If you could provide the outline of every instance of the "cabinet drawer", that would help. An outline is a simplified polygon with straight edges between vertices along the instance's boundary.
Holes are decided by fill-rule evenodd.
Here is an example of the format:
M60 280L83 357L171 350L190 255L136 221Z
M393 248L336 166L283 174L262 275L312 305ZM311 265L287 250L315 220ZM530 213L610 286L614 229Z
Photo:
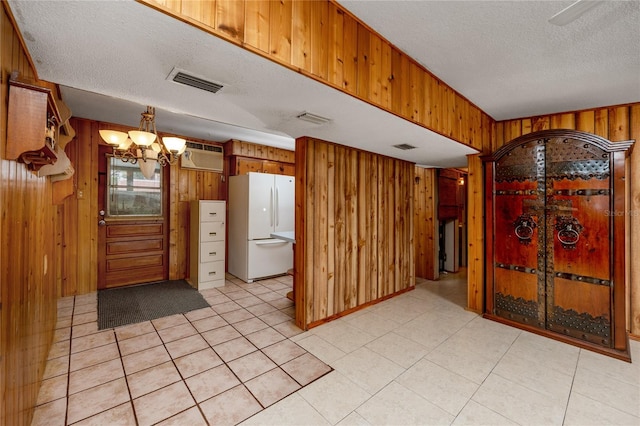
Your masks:
M225 226L224 222L204 222L200 224L200 241L203 242L216 241L220 241L224 240L225 236Z
M224 221L225 217L225 202L210 202L208 203L201 203L200 208L201 222Z
M224 279L225 274L224 267L224 261L217 261L215 262L201 263L199 266L199 282L203 282Z
M225 256L225 245L224 241L215 241L213 242L207 242L201 243L200 250L200 261L202 263L215 261L224 260Z

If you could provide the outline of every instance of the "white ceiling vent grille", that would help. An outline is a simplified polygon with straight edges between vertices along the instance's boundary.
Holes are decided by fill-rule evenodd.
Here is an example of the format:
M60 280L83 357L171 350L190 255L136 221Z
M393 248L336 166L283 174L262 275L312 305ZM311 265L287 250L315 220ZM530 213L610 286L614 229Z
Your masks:
M194 76L186 73L182 71L178 71L174 73L172 71L172 81L199 89L214 93L216 93L222 89L223 85Z
M332 121L328 118L327 118L314 114L307 112L303 112L295 117L299 118L298 119L316 124L323 124Z
M392 146L394 147L401 150L408 150L415 149L416 147L412 145L408 144L398 144Z

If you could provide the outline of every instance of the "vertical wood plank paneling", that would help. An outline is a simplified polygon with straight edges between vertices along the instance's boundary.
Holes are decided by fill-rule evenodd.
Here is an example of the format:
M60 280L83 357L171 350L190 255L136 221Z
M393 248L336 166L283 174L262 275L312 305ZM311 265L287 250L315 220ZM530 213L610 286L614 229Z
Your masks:
M628 140L630 131L630 121L629 106L621 106L609 108L609 134L608 139L614 142Z
M305 168L303 176L304 181L300 182L295 186L300 186L304 188L303 199L300 200L306 206L300 211L305 213L304 220L304 232L296 242L296 251L300 244L304 246L304 257L302 261L304 264L304 315L301 316L306 320L302 328L306 329L307 324L319 315L314 310L313 300L318 297L315 292L316 288L316 284L314 281L314 273L315 267L314 260L317 253L315 247L316 242L313 238L314 232L316 207L315 203L316 177L314 172L315 162L316 142L309 139L301 142L305 145L304 152L306 155L303 161ZM296 175L298 175L299 166L298 168L298 158L296 161ZM297 306L300 301L296 299ZM300 145L297 140L296 146ZM297 232L295 237L298 238Z
M468 286L467 305L468 309L478 313L482 312L484 307L483 293L484 283L484 212L483 167L482 161L478 155L471 155L467 157L468 159L468 188L469 194L467 202L468 260L467 274Z
M167 7L172 10L180 10L182 14L195 20L215 30L216 25L215 2L205 2L184 0L186 1L181 1L171 2L171 4L167 4Z
M311 45L311 31L312 3L303 1L294 1L292 8L292 23L291 46L291 65L307 72L311 72L311 58L312 54Z
M524 135L531 133L532 127L532 120L529 118L525 119L523 119L521 125L521 134Z
M335 312L335 294L336 282L335 278L336 270L336 252L335 248L336 234L335 197L329 195L335 193L336 159L336 146L328 143L327 152L327 182L326 186L327 190L327 245L328 249L327 264L327 289L325 317L331 312Z
M367 286L368 270L368 250L367 243L368 219L368 206L367 195L370 189L370 183L368 182L370 161L369 163L368 153L364 152L358 152L358 175L357 179L359 186L357 193L357 262L358 268L357 275L357 305L361 305L365 303L369 294Z
M329 3L320 1L311 2L312 6L311 23L311 73L320 78L326 81L328 77L328 52L329 30L330 31L328 13L329 15Z
M401 116L406 117L406 110L404 104L405 104L403 96L408 93L408 68L403 70L404 66L408 65L408 61L403 63L403 56L399 50L393 49L391 53L391 79L390 83L391 93L391 109L399 112Z
M296 246L296 268L303 267L305 276L304 291L306 326L313 326L386 296L409 289L415 285L413 246L413 164L327 142L304 137L297 140L296 147L304 146L305 176L296 175L297 183L304 186L304 193L298 189L296 193L305 199L296 201L304 204L305 217L304 232ZM315 300L312 304L308 302L310 293ZM320 252L324 249L328 250L326 256ZM297 172L303 167L296 163ZM322 300L328 301L324 310ZM303 286L296 285L296 291Z
M368 239L369 253L369 269L370 273L368 278L370 290L368 301L375 300L381 296L379 289L380 288L378 258L378 245L377 243L379 230L378 225L378 217L380 213L378 201L379 200L378 183L379 178L378 173L378 164L381 158L380 156L370 153L368 155L370 164L368 185L369 191L368 221L369 225Z
M244 39L244 34L245 30L244 26L245 22L245 1L231 0L215 0L215 8L216 12L215 17L215 24L216 32L222 33L225 36L232 41L242 43Z
M411 108L411 114L410 118L415 121L419 122L424 119L425 93L423 89L423 76L420 69L415 63L411 62L409 65L409 72L410 90L411 98L410 102Z
M369 89L367 98L376 105L382 106L382 46L382 39L378 36L374 34L370 34L369 41L369 52L368 57L369 65Z
M550 121L549 116L544 116L546 117L537 117L533 118L533 132L539 131L546 130L550 129Z
M385 242L387 235L386 229L385 212L387 212L386 182L385 175L385 168L386 158L381 156L378 160L377 175L377 179L376 183L377 187L376 191L378 195L378 208L376 217L377 225L377 267L378 297L384 297L386 294L386 286L388 282L387 253Z
M436 210L435 183L435 169L427 169L415 166L414 193L414 238L415 276L432 280L437 279L437 268L435 256L436 247L435 218L437 217Z
M269 34L270 12L270 2L261 0L245 0L245 27L244 42L250 46L268 54L269 50Z
M29 425L31 421L56 323L56 282L60 263L55 255L60 252L55 246L57 225L65 219L57 219L58 207L52 204L52 185L48 178L40 178L28 171L24 164L4 159L4 148L6 143L8 75L16 69L22 77L33 78L35 74L31 67L4 6L0 9L0 111L0 164L0 238L2 242L0 249L0 424L15 425ZM47 87L52 86L44 82L36 82Z
M494 151L498 149L505 144L504 136L505 122L499 122L497 123L496 124L496 129L494 141L492 145L492 151Z
M592 110L588 111L581 111L576 114L576 130L578 130L590 133L595 133L595 112Z
M351 15L345 14L343 15L344 25L343 54L343 82L342 87L347 93L354 94L357 92L358 55L358 23Z
M638 260L640 256L640 147L640 104L634 104L629 108L630 120L630 138L635 140L635 147L632 152L629 163L630 175L630 181L629 230L629 250L627 262L630 266L629 277L629 328L631 333L640 339L640 263Z
M292 0L281 0L279 1L270 1L270 46L269 50L271 57L285 63L291 63L292 58L291 53L292 21Z
M391 82L392 68L392 49L390 45L383 41L381 45L381 66L380 64L381 72L381 88L380 101L382 106L387 110L391 109L392 89Z
M298 327L302 329L306 329L309 322L306 299L313 298L313 283L307 280L307 245L309 238L307 235L308 221L312 219L311 215L307 216L307 188L309 184L308 173L307 145L313 142L300 138L296 140L295 157L295 177L296 181L295 188L295 226L296 243L294 247L294 292L295 322Z
M606 108L595 109L595 129L594 134L608 139L609 126L608 121L608 109Z
M326 317L327 313L328 289L327 285L328 263L328 251L330 248L328 245L328 173L328 148L327 144L319 144L315 154L314 174L316 178L316 185L314 193L314 205L316 206L314 231L313 238L316 246L315 257L318 266L314 268L313 272L314 276L313 281L316 283L313 302L314 306L314 315L321 317Z
M358 163L357 156L359 151L352 149L346 149L346 164L345 185L346 189L345 212L346 246L346 263L345 298L344 302L345 308L353 308L357 306L358 270L357 263L358 259L357 255L358 219L357 204L358 200L357 196L358 188L358 175L357 171Z
M333 306L335 312L345 311L344 302L346 290L345 282L347 278L346 239L346 171L346 152L345 147L338 145L335 149L336 168L335 175L335 182L333 190L333 195L341 191L341 196L334 196L335 220L335 286ZM318 316L313 319L319 319ZM317 144L323 143L318 141Z
M369 61L370 49L370 33L366 27L359 23L357 25L357 60L356 64L357 80L357 84L356 95L362 99L369 100L370 96L370 65Z
M387 209L384 216L386 233L385 238L386 242L387 254L386 260L387 276L385 295L394 293L396 275L395 260L395 253L396 245L395 236L397 232L395 228L397 207L395 203L396 182L394 161L390 158L385 158L385 193L387 200Z
M344 35L345 31L344 16L344 12L337 7L335 3L329 3L328 10L328 27L327 58L328 65L327 74L327 78L328 82L338 87L343 88L344 62L345 62L344 49Z

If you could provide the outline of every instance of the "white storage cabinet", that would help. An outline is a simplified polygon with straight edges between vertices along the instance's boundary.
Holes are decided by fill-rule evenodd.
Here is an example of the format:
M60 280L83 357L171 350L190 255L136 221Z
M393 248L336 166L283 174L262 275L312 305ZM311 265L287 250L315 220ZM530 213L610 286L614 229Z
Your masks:
M188 280L193 287L199 290L225 286L225 219L226 211L225 201L200 200L191 202L190 239L190 276Z

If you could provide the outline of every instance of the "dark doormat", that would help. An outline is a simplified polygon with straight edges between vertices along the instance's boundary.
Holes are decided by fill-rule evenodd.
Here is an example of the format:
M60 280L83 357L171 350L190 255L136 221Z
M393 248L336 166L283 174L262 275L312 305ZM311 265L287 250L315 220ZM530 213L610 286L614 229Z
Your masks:
M106 329L150 320L203 308L210 306L198 291L183 280L171 280L122 288L98 290L98 330Z

